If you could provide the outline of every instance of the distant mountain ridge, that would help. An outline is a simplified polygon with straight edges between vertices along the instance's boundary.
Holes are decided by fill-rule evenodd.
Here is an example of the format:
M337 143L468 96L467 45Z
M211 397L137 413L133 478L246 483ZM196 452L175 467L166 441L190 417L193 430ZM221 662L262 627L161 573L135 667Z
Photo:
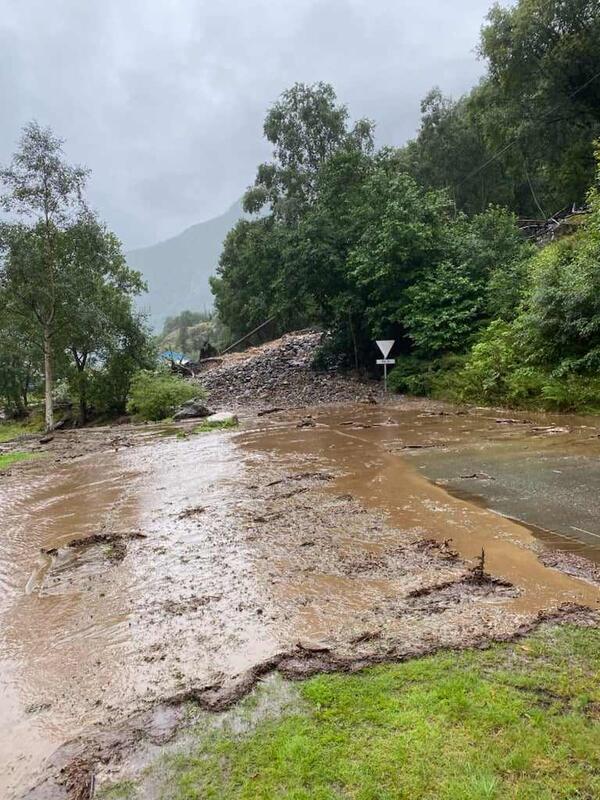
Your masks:
M190 227L176 236L151 246L131 250L126 255L129 266L140 271L148 285L148 292L139 298L138 307L148 313L150 323L157 330L161 329L166 317L175 315L185 309L198 310L210 309L213 304L213 297L210 290L209 277L215 273L226 234L244 214L239 200L222 215Z

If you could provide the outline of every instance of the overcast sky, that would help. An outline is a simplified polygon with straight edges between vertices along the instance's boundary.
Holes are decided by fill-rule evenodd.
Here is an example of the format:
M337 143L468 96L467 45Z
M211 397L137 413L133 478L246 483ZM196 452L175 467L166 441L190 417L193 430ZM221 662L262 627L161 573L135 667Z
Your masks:
M191 0L0 0L0 82L1 90L0 163L5 163L13 152L22 125L33 118L52 127L65 140L68 159L89 165L93 172L89 194L94 207L129 248L155 242L226 210L252 181L257 163L268 158L269 150L261 136L265 110L292 82L330 81L354 118L366 115L376 121L378 143L400 145L414 134L419 118L419 101L429 88L438 84L446 94L460 94L472 86L484 70L475 53L479 30L492 0Z

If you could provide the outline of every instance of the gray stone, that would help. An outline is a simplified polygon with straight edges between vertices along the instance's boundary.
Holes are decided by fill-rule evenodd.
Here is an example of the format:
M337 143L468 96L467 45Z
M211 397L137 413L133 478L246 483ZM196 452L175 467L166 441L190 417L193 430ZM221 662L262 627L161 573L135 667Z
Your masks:
M195 418L210 417L211 412L202 400L190 400L185 403L177 410L173 416L173 421L178 421Z

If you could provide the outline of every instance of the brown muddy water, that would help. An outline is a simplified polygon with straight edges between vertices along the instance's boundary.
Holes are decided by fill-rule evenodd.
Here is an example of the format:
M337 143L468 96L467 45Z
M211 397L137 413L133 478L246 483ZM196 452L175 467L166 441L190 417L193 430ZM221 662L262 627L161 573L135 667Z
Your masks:
M48 472L41 462L0 480L0 797L17 797L44 774L44 761L62 743L94 728L107 729L135 712L199 686L219 686L276 654L329 648L349 660L356 651L362 660L403 657L440 646L457 646L510 636L567 602L600 608L600 591L579 563L568 575L541 562L558 550L600 561L600 428L594 419L497 414L407 403L380 407L364 405L281 413L246 421L241 432L163 438L124 450L107 450L53 466ZM473 582L469 570L485 549L485 570L498 581ZM291 659L289 672L302 669Z

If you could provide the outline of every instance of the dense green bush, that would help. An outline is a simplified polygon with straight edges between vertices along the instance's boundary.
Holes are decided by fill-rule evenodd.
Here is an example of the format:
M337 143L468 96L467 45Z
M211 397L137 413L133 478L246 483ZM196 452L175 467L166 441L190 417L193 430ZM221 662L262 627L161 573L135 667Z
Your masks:
M413 395L423 395L457 400L461 400L461 389L459 378L467 356L454 354L448 354L432 360L410 356L403 356L397 359L397 364L388 376L388 386L391 391Z
M571 374L565 376L549 377L545 382L541 390L542 403L545 408L562 412L577 411L583 411L596 412L600 411L600 377L594 377Z
M201 397L205 394L201 387L192 384L166 370L151 371L141 370L134 377L131 384L127 407L127 411L139 419L157 421L170 416L178 406L189 400Z

